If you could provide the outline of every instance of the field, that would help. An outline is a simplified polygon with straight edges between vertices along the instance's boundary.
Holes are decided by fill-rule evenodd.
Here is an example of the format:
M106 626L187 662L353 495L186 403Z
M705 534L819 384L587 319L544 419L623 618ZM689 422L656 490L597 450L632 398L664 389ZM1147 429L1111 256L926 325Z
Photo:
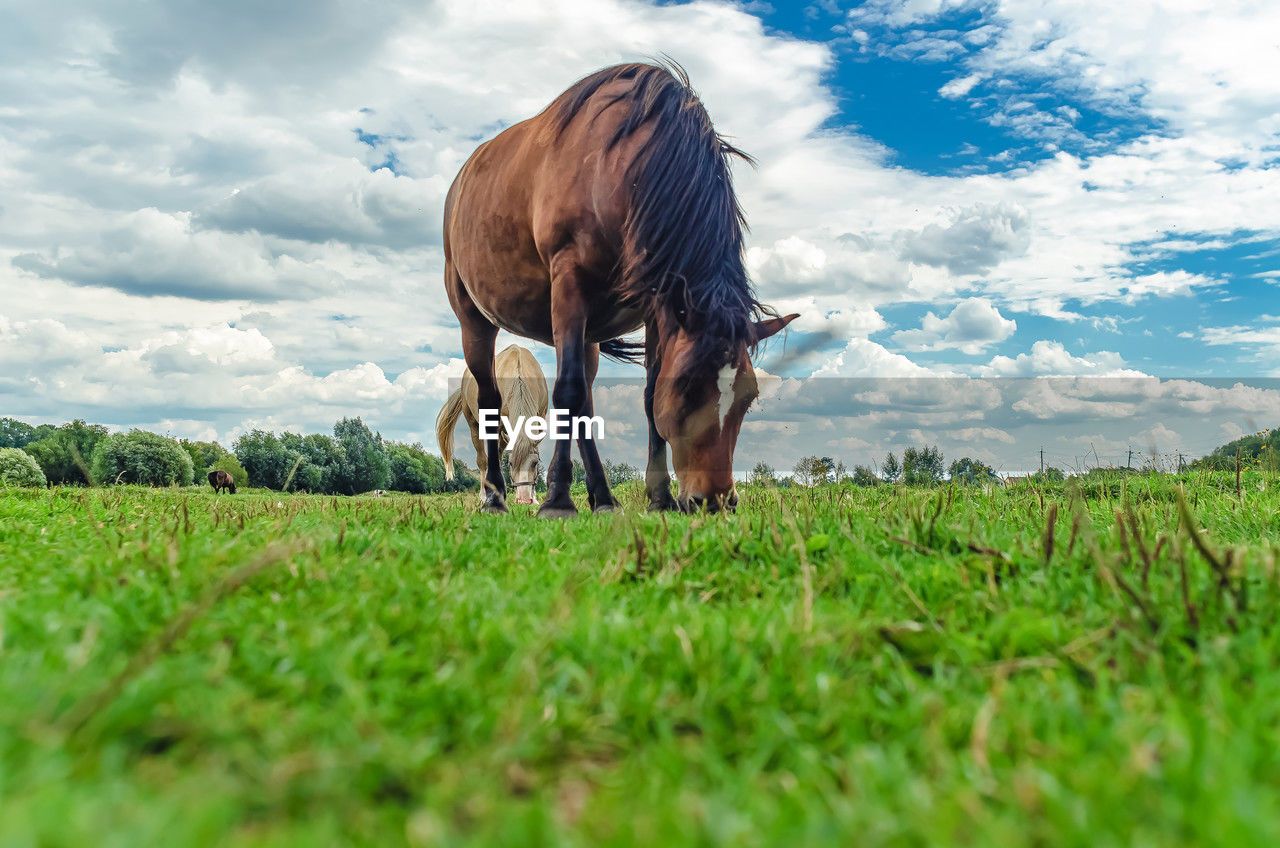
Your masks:
M1280 648L1276 624L1280 499L1272 482L1248 475L1238 495L1233 477L1135 478L1090 488L745 490L736 516L657 516L641 513L640 491L624 489L625 512L552 524L529 515L479 516L470 496L342 498L128 488L0 492L0 844L5 846L496 845L1280 845Z

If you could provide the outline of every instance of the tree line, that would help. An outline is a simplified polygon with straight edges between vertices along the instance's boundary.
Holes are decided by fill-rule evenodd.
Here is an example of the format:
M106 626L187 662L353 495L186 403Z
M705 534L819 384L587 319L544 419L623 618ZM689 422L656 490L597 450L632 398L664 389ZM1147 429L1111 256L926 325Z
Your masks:
M421 494L476 489L479 484L475 476L461 466L453 482L444 480L443 462L419 445L388 441L357 418L344 418L333 425L333 435L280 433L256 429L236 439L230 450L215 441L174 439L138 429L112 435L104 426L77 420L65 424L32 426L12 418L0 418L0 474L16 485L106 485L120 483L161 486L199 484L210 471L227 470L237 485L322 494L354 494L383 489Z
M900 458L891 450L877 467L856 464L851 470L842 461L826 456L806 456L797 461L790 476L779 476L773 467L763 461L756 464L749 476L750 482L784 487L794 485L807 487L826 484L873 486L883 483L925 487L937 485L946 480L968 485L979 485L1000 480L995 471L982 461L966 456L946 464L942 451L936 446L907 447Z

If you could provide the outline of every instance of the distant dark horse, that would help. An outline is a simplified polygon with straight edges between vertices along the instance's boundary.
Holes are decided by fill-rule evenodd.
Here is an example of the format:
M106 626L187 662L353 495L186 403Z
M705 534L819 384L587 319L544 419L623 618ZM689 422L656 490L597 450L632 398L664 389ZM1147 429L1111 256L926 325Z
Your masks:
M461 326L464 357L478 384L480 409L499 409L501 400L494 376L494 347L498 328L554 346L558 357L552 405L574 416L593 415L591 391L601 353L630 361L638 359L638 346L618 339L644 326L645 408L650 425L646 488L651 509L733 506L732 456L743 417L759 391L749 356L760 341L778 332L797 315L782 318L756 300L743 266L744 219L731 184L729 157L745 155L719 137L681 69L631 63L601 70L576 83L536 116L515 125L479 147L463 167L449 191L444 210L445 286ZM538 514L555 517L577 513L569 495L571 466L568 441L556 440L548 477L548 493ZM595 512L616 507L593 440L579 437L590 505ZM506 512L499 451L487 451L484 510ZM679 486L678 502L671 495L666 453L670 442Z
M215 470L208 473L208 480L213 487L216 495L223 489L228 489L231 494L236 494L236 488L233 477L226 470Z

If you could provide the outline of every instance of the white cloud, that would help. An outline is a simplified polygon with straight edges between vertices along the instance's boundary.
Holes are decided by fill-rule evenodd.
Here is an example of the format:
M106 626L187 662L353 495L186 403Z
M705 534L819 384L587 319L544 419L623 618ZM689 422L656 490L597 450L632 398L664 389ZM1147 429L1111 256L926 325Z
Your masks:
M1017 377L1089 375L1094 376L1143 376L1141 372L1125 369L1123 360L1118 353L1102 351L1080 358L1069 353L1061 342L1049 340L1039 340L1033 344L1030 352L1020 354L1012 358L998 354L979 372L984 376Z
M237 237L220 231L192 229L189 213L165 213L151 207L127 214L81 246L55 248L47 253L24 253L13 258L13 266L42 277L59 278L76 284L102 286L137 295L171 294L201 300L241 298L271 300L308 297L337 287L336 274L319 262L302 260L270 249L261 236Z
M983 78L981 74L970 74L950 80L939 89L939 95L949 99L957 99L966 96Z
M905 356L889 352L882 346L865 339L851 339L844 349L829 359L811 375L815 378L824 377L917 377L939 376L936 372L918 365Z
M893 334L894 341L911 350L927 350L958 349L969 355L979 354L992 344L1005 340L1016 331L1016 322L1003 317L995 306L983 298L970 298L960 302L946 318L940 318L930 311L922 319L921 329L899 331Z
M953 211L946 225L930 224L918 232L900 233L897 237L903 258L912 262L945 267L958 276L986 273L1006 258L1025 253L1030 242L1029 215L1016 205L1000 204L979 204Z

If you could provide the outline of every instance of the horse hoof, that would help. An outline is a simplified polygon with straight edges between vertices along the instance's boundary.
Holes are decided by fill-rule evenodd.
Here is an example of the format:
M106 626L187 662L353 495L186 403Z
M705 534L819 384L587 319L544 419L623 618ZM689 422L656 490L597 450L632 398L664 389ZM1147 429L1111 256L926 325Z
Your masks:
M592 513L610 513L616 510L616 504L610 503L596 505L592 507Z
M577 516L578 512L577 508L571 505L567 507L548 504L544 504L538 511L537 515L541 518L551 518L555 519L572 518Z
M486 514L508 514L509 510L504 500L496 499L486 501L481 504L480 511Z
M674 512L679 511L677 504L672 500L666 501L651 501L648 507L648 512Z

